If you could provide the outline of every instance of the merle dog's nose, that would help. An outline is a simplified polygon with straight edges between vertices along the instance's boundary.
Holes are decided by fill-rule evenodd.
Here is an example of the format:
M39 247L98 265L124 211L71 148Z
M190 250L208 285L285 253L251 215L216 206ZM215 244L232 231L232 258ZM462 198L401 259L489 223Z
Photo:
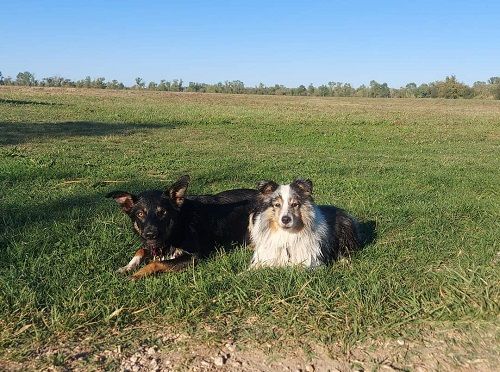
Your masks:
M291 217L287 216L283 216L281 219L281 220L283 224L287 224L291 222Z
M156 231L146 231L145 234L144 234L147 239L156 239L158 234L157 233Z

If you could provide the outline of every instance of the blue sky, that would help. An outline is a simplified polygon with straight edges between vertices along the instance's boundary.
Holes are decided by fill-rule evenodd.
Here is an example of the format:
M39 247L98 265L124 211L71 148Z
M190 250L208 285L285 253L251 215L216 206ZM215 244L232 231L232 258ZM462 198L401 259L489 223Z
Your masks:
M30 70L39 78L56 75L77 79L87 76L121 80L129 85L137 75L148 81L153 80L181 78L185 81L212 82L239 79L248 85L280 83L289 86L312 83L316 85L330 81L350 82L354 85L367 84L373 79L397 87L411 81L419 83L437 80L451 74L468 83L500 75L500 1L292 1L216 1L50 1L5 1L0 1L0 70L4 76L14 76L20 71Z

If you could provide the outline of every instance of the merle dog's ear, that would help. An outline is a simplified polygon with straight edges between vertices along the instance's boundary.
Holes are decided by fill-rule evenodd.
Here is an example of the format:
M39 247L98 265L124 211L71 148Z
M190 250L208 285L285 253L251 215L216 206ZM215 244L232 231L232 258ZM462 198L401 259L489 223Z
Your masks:
M165 195L172 201L173 205L179 208L183 205L185 198L187 189L191 178L187 175L183 175L185 176L180 177L176 182L169 187Z
M262 180L264 181L260 181L257 186L258 191L265 195L268 194L273 193L279 186L276 182L268 180Z
M112 191L105 196L108 198L113 198L120 206L123 212L129 214L137 200L136 196L127 192L121 191Z
M302 179L296 179L296 180L292 182L291 186L301 191L304 195L309 196L312 194L313 190L313 184L311 180L307 179L306 180Z

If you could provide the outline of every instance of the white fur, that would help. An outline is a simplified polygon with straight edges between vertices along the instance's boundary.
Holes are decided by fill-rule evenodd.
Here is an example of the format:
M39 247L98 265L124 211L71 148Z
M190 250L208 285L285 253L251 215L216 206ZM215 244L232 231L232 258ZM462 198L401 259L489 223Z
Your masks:
M290 194L290 186L288 185L281 185L276 191L276 193L280 195L283 201L283 204L280 213L278 222L281 226L282 225L281 218L284 216L288 215L289 204Z
M257 215L254 223L251 223L249 227L251 238L255 248L250 268L263 267L271 267L295 265L299 265L310 268L314 268L322 264L322 254L321 245L327 243L329 228L327 222L318 207L314 206L311 209L311 226L305 226L298 232L293 232L280 228L276 231L270 230L269 223L261 214Z
M143 258L143 256L135 255L127 265L118 269L118 272L121 273L125 273L133 270L139 266Z

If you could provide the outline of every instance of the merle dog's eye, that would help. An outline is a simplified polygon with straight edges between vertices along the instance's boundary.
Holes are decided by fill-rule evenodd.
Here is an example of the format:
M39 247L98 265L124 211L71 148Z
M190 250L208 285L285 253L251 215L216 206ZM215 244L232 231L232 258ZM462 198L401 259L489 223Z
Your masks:
M145 215L144 211L138 211L136 215L138 218L144 218L145 216Z
M298 206L299 204L295 202L294 202L289 205L293 208L299 207Z
M277 208L281 207L281 204L280 203L276 203L275 202L274 207Z

